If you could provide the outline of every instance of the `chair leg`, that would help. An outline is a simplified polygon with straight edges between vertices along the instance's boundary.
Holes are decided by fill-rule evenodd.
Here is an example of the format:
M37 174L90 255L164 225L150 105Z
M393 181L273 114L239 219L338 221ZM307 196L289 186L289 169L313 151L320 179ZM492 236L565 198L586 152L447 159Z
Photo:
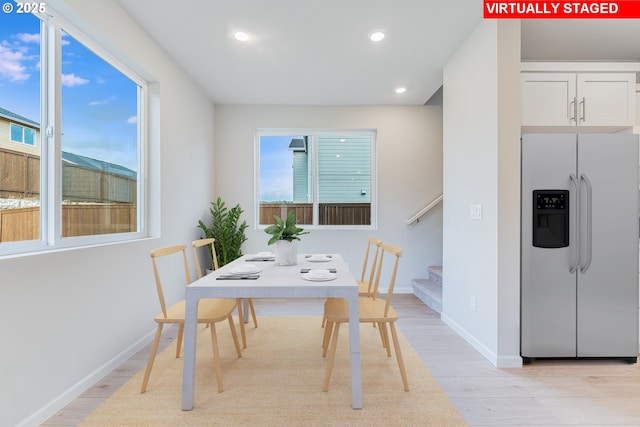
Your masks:
M163 328L163 324L159 322L157 329L150 353L145 372L143 382L141 388L141 393L145 393L148 383L150 375L154 362Z
M218 392L221 393L223 390L222 375L221 370L219 348L217 338L216 328L215 323L211 323L210 326L212 345L215 371L218 388Z
M234 343L238 357L242 357L241 352L240 346L239 344L235 326L233 318L231 314L228 316L228 320L230 327L230 329Z
M244 323L244 316L242 308L242 299L238 297L237 302L238 320L239 320L241 335L243 343L243 348L247 349L246 340L245 330Z
M179 328L176 343L176 358L179 358L180 356L182 344L184 328L184 323L180 323L182 324L179 324Z
M381 330L383 338L383 345L387 351L387 356L390 357L392 356L391 351L389 337L386 322L379 322L379 329Z
M396 355L397 360L401 375L404 388L405 391L409 391L409 387L406 372L400 347L395 326L395 322L391 322L390 327L395 349Z
M331 345L330 354L328 362L325 376L325 380L323 386L323 391L327 393L329 385L332 370L335 359L336 351L338 340L339 329L341 324L336 322L332 329L334 329L333 334L331 341Z
M385 337L384 332L386 331L383 331L382 327L378 327L379 332L382 344L384 349L388 348L388 340L385 340ZM375 327L376 327L376 323L374 322L371 324Z
M326 321L325 326L325 330L323 335L322 350L323 348L322 357L326 357L327 352L329 347L331 335L332 331L335 326L333 322Z
M258 328L258 323L256 314L254 306L252 299L249 298L248 300L248 304L251 312L255 328Z

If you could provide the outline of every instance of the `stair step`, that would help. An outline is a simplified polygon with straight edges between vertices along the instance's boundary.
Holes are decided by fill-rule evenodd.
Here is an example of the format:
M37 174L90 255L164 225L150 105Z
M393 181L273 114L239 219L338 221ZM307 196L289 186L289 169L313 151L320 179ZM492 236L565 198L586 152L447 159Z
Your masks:
M442 282L439 283L430 279L413 279L411 282L414 295L434 311L438 313L442 313Z
M430 280L441 285L442 285L442 266L430 266L427 268L429 275L429 280Z

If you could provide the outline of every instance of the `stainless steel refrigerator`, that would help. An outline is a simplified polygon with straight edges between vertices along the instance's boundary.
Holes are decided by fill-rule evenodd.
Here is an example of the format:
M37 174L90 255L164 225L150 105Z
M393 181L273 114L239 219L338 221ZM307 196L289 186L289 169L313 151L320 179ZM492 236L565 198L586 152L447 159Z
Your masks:
M634 134L526 134L522 136L521 241L521 356L525 364L537 358L622 358L636 363L638 354L639 288L638 251L639 247L638 136Z

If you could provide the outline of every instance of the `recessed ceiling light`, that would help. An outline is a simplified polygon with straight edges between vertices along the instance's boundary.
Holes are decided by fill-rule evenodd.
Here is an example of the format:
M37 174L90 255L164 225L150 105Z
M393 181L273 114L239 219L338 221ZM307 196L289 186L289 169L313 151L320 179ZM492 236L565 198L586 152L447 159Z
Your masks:
M406 88L404 87L399 87L395 89L395 93L400 94L401 94L406 92Z
M376 32L371 33L369 37L371 41L377 42L381 41L385 38L385 34L384 33L380 31L376 31Z
M234 36L235 38L240 41L246 41L249 39L249 35L247 33L240 31L239 31L234 34Z

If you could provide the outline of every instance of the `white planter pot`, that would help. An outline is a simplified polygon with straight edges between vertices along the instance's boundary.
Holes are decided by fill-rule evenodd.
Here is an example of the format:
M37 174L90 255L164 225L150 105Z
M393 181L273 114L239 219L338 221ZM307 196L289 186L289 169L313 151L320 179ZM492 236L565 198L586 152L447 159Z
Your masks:
M297 264L297 251L298 241L294 240L291 242L284 240L278 240L275 244L275 265L286 266L291 266Z

